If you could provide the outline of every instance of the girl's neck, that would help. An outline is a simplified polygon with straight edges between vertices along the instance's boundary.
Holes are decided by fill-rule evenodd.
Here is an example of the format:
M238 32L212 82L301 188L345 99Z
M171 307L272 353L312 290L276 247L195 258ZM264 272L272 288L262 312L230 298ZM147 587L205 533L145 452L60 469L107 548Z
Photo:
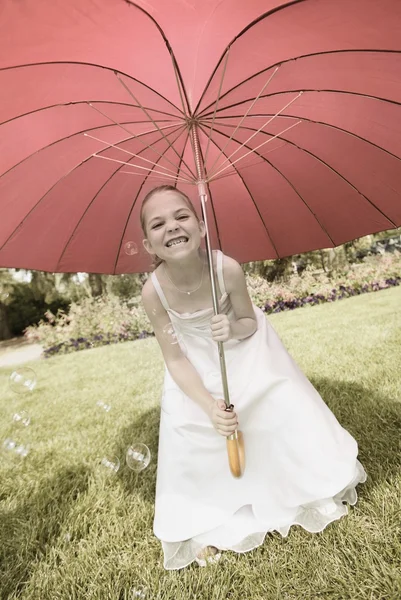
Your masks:
M199 283L202 276L202 272L207 270L206 269L207 256L205 250L199 249L197 254L193 256L189 256L185 259L181 261L163 261L162 268L166 270L168 276L179 289L181 284L183 288L187 287L189 288L194 287Z

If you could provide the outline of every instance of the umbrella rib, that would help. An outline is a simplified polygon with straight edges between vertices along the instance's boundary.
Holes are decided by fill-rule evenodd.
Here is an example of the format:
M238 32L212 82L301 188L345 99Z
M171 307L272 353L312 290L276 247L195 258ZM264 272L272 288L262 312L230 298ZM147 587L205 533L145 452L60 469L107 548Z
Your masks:
M173 103L160 93L143 82L133 77L126 73L113 68L98 64L79 61L42 61L44 62L22 64L6 67L0 67L0 73L3 71L14 70L22 68L37 67L52 65L63 65L65 64L70 65L87 66L102 70L102 71L106 70L115 74L120 74L137 83L143 86L161 98L184 116L186 115Z
M262 155L257 152L255 152L258 156L278 173L288 184L292 188L295 193L300 199L307 209L312 215L333 245L333 247L337 246L327 230L313 211L301 194L296 188L294 184L282 173L280 169L273 164L267 159ZM229 137L224 132L219 131L220 134L225 137Z
M266 68L254 73L250 76L228 90L221 96L224 98L232 92L265 72L278 66L282 66L291 62L300 61L305 58L309 58L319 56L323 56L337 54L355 53L358 54L368 53L385 54L401 54L401 50L371 49L342 49L340 50L326 51L302 55L298 57L286 59L277 63L270 65ZM213 106L213 102L212 102L204 108L200 114L201 117L207 110Z
M230 48L227 49L226 55L225 62L224 62L222 75L218 91L217 100L215 103L215 109L213 114L212 123L210 129L210 135L208 136L208 140L204 160L204 164L206 164L212 133L215 119L221 95L220 96L225 75L226 71L229 54Z
M187 148L188 141L190 138L189 130L187 128L186 130L186 138L184 143L179 165L179 168L177 172L177 177L181 168L182 160L185 152L186 146Z
M132 166L139 169L149 172L154 172L167 178L176 179L176 176L167 173L156 171L152 168L144 167L136 164L132 165L131 163L122 161L108 157L97 155L95 152L92 157L110 161L118 164L122 164L128 166ZM187 183L191 183L191 180L181 178L180 181Z
M175 59L173 54L170 54L170 55L172 59L174 73L176 78L177 86L178 88L181 101L182 104L183 114L186 115L186 110L182 91L180 73L179 75L178 67L176 64Z
M137 176L142 177L145 175L142 173L137 173L133 171L122 171L119 173L123 174L127 174L131 176ZM173 181L178 181L187 184L191 184L195 185L195 183L194 182L182 179L176 176L171 177L175 180ZM154 180L162 183L166 183L165 175L158 177L154 176ZM149 169L150 177L152 176L152 171L153 170ZM157 170L153 172L157 173ZM176 185L172 186L176 188ZM132 165L134 168L135 166L136 165ZM130 163L129 166L131 166L131 165Z
M247 30L251 28L259 22L267 18L276 12L284 9L294 4L300 3L306 0L287 0L286 4L274 8L264 13L255 19L244 28L241 32L236 35L226 47L217 63L215 68L210 77L200 98L196 107L195 112L197 111L203 99L218 68L224 57L226 50L231 47L237 39L241 37Z
M124 167L120 166L115 170L99 189L86 208L76 224L68 240L65 245L63 250L57 262L57 266L62 259L69 244L73 238L80 224L89 210L92 205L96 200L100 193L116 174ZM49 193L53 187L45 194L41 200ZM118 255L119 255L121 248L121 243L120 243ZM154 144L158 143L161 140L155 140ZM78 167L73 167L75 168L66 175L68 175ZM175 132L170 132L173 134L177 132L177 130L173 131ZM143 152L148 148L145 148L141 151ZM90 159L90 157L84 161L85 162ZM175 140L178 139L179 135ZM124 231L125 233L126 225ZM60 181L59 180L55 185ZM115 266L114 269L115 272Z
M137 108L141 107L128 103L118 102L103 100L87 101L89 100L83 100L81 101L72 102L64 103L58 103L51 105L46 106L23 113L6 120L0 123L0 126L21 118L37 113L59 107L76 106L84 104L88 104L88 102L94 102L103 104ZM177 115L176 115L155 109L149 109L155 112L177 119ZM171 122L171 119L158 119L158 122ZM147 119L142 121L129 121L135 123L145 123L149 121Z
M112 144L94 136L84 133L83 135L90 138L100 142L104 144L109 148L112 147L130 155L130 156L139 158L139 155L131 152L123 148L120 148L118 145ZM142 158L140 159L155 166L157 163L148 159ZM160 164L159 168L162 168L171 173L175 173L170 169L168 168L161 165ZM93 155L95 156L98 154L96 153ZM150 132L145 132L148 133Z
M266 125L267 125L283 112L283 111L302 95L302 91L288 103L273 116L267 120L259 130L255 132L238 148L228 157L227 157L219 167L220 171L216 174L222 173L221 168L225 163L229 162L234 155L246 144L254 137L263 130Z
M139 189L133 202L130 210L127 216L126 222L122 234L120 244L118 251L116 255L116 258L114 266L114 273L116 272L118 261L120 255L122 243L131 215L139 196L142 191L143 187L147 181L150 176L149 174L145 176L143 181ZM175 143L183 132L181 132L174 141ZM178 175L178 169L177 172Z
M244 115L243 115L234 132L233 135L235 135L236 131L240 128L243 122L248 115L250 111L256 103L259 98L278 70L279 68L278 66L267 81L266 81L258 95L253 101ZM224 152L232 138L230 138L226 143L223 149L222 149L214 162L211 167L212 172L216 164ZM213 122L214 120L217 109L217 105L213 117ZM212 131L211 129L210 136L211 136ZM206 156L205 161L206 163Z
M397 228L397 224L392 221L387 215L366 196L344 176L325 161L308 150L299 146L293 142L285 138L279 138L288 144L296 148L300 151L308 154L327 168L340 178L360 195L392 225ZM271 166L275 166L271 162L266 159ZM255 153L262 158L265 158L257 152ZM220 134L226 136L223 132L219 131ZM270 135L265 132L262 132L264 135ZM319 224L323 227L319 221ZM306 202L304 203L308 206Z
M0 177L3 177L9 172L40 152L49 148L59 143L74 137L74 136L83 134L88 131L95 131L99 129L104 129L112 126L110 125L101 125L88 129L75 132L67 136L58 139L43 147L36 150L26 157L17 163L13 165L8 169L4 173L0 174ZM129 141L133 139L139 139L139 136L136 136L127 130L126 130L131 136L122 141L124 142ZM173 124L165 127L167 128L174 127ZM145 135L152 132L148 132L139 135ZM142 143L146 148L146 146L142 141ZM129 125L132 122L128 122Z
M262 98L272 98L279 95L295 93L316 93L339 94L347 95L371 99L386 103L387 104L393 104L397 106L401 106L401 102L371 95L341 90L303 88L302 90L298 90L294 89L276 92L262 96ZM251 97L221 108L220 111L226 111L226 110L238 107L255 99ZM211 113L207 113L200 118L201 123L210 118ZM219 114L216 119L227 118L236 118L231 115L225 115ZM238 118L243 115L242 114L235 116ZM254 116L256 115L249 115L249 118Z
M77 164L65 174L60 177L45 193L36 203L29 211L24 217L23 221L25 221L47 195L49 193L50 193L59 182L72 173L78 168L92 158L92 154ZM16 229L14 229L6 240L0 248L0 252L11 238L14 234ZM67 137L72 137L75 135L79 135L84 132L79 132ZM128 141L133 138L128 138L123 141ZM176 130L170 133L176 133L177 129ZM156 143L161 140L157 140L153 143ZM119 167L116 172L123 167ZM22 224L20 223L18 227Z
M283 143L273 148L262 154L257 153L259 152L254 153L262 158L262 160L258 160L252 163L248 163L247 165L242 165L241 168L242 172L246 169L261 163L264 162L263 159L269 153L277 151L280 148L285 146L287 144ZM233 175L237 172L235 167L234 167L232 172L228 171L221 175L215 176L214 176L212 180L214 181L229 177ZM280 139L282 138L277 138Z
M142 7L135 2L131 0L124 0L129 5L135 6L135 8L143 12L152 21L162 37L165 43L171 57L172 57L173 67L176 72L176 77L177 75L182 84L182 90L184 93L188 108L189 104L185 89L185 88L182 82L182 77L177 63L175 57L174 53L167 37L164 31L160 25L150 12L148 12ZM186 116L186 111L184 106L183 115ZM180 93L181 96L181 90Z
M155 126L160 132L169 146L172 150L177 156L179 159L179 155L174 147L164 135L162 131L159 128L157 124L153 119L146 109L142 105L125 83L119 76L120 75L116 74L117 78L121 84L140 107L148 118L153 122ZM188 165L183 160L183 164L184 164L188 170L190 175L196 180L196 177Z
M267 140L255 147L257 148L252 149L244 155L240 157L215 173L211 173L211 180L215 176L219 175L226 170L230 168L235 164L257 150L261 147L271 142L282 134L303 122L300 120L283 130L279 133L271 137ZM253 137L258 133L267 133L263 132L259 129L248 140L241 145L241 148L245 146L249 140ZM266 135L271 135L270 133Z
M145 146L146 148L146 144L141 140L140 140L138 136L135 136L135 134L127 128L113 119L109 116L101 111L96 107L93 104L89 103L89 106L101 114L115 125L119 127L131 135L135 138L136 137L141 144ZM162 135L163 137L163 134L160 129L155 122L151 119L156 128ZM176 166L173 162L166 158L166 161L170 164L175 168ZM160 158L164 155L154 149L153 150L154 152L159 155Z
M277 257L279 257L276 246L273 240L266 224L262 216L255 200L250 190L242 176L236 167L233 167L235 173L239 176L251 199L265 229L267 235L276 253ZM226 156L224 149L222 150L213 138L213 142L216 147L221 153L221 154ZM209 184L209 179L208 182Z
M346 134L356 138L371 145L375 147L396 159L401 161L401 157L398 156L388 150L369 140L350 131L334 125L320 121L315 121L306 117L302 117L302 121L324 126ZM293 119L300 118L296 115L280 115L280 118L285 118ZM253 115L247 118L260 118L260 117L264 118L269 115L265 113L258 115ZM234 119L239 117L233 116L229 116L225 117L219 117L222 119ZM252 127L243 126L242 128L252 130ZM224 126L229 127L234 127L234 125L229 125L225 124ZM220 122L220 126L224 125Z
M27 160L28 160L43 150L46 150L59 143L74 137L76 135L81 135L89 131L95 131L98 129L106 129L107 127L111 127L111 125L99 125L85 130L77 131L57 140L38 149L33 152L5 171L0 174L0 177L4 177L8 173L17 167L18 167ZM131 135L122 142L127 142L133 139L138 139L138 136L132 135L131 131L127 131ZM167 125L166 128L175 127L172 125ZM145 135L152 132L146 131L148 132L139 135ZM128 124L132 122L129 120ZM143 144L145 146L147 145Z

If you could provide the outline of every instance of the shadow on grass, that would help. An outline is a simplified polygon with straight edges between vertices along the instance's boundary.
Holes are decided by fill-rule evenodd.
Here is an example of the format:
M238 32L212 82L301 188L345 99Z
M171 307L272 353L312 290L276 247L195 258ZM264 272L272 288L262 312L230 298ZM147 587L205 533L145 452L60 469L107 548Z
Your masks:
M160 408L156 407L144 413L137 419L118 431L118 444L115 448L115 454L122 457L124 461L127 449L135 442L146 444L151 452L151 460L149 466L144 470L138 473L131 470L124 464L124 468L119 471L118 475L120 481L128 493L134 492L138 495L145 501L150 503L154 502L156 479L158 442L160 418Z
M14 510L1 515L0 528L0 598L6 598L13 593L18 597L29 579L33 564L45 559L51 547L56 545L64 524L68 521L71 508L77 496L87 493L91 471L83 467L73 469L64 469L59 471L56 476L46 482L39 492L33 495ZM342 426L354 436L359 446L359 458L368 474L367 483L358 488L358 496L368 497L372 488L390 475L399 473L401 458L399 451L399 433L401 426L401 405L382 395L375 389L370 389L354 383L346 383L324 378L312 378L311 382L319 392ZM156 479L158 436L160 417L160 409L156 406L117 432L115 449L119 456L124 457L127 448L134 441L145 443L151 449L152 459L147 469L137 475L125 466L118 472L118 479L127 493L137 495L149 505L153 505Z
M401 456L399 450L399 433L401 429L401 404L397 403L381 394L374 388L368 388L356 383L348 382L339 382L326 378L311 378L311 382L318 391L339 422L357 441L359 450L358 457L368 474L367 484L358 489L362 497L372 485L380 484L380 479L399 472L401 464ZM148 502L154 502L157 464L158 435L160 419L160 408L155 408L148 411L135 421L119 432L118 451L123 457L127 447L135 440L146 444L152 451L152 460L148 468L137 475L126 468L120 472L120 480L128 492L134 491Z
M354 437L358 444L359 452L358 457L368 474L368 481L359 489L362 497L373 486L380 482L383 476L399 474L401 463L401 456L399 450L399 434L401 427L401 404L382 394L374 387L369 388L353 382L337 382L327 378L311 378L311 382L318 391L341 425Z
M87 492L90 473L85 467L79 467L72 469L64 468L58 472L56 476L46 482L38 493L32 495L14 510L7 513L3 512L0 522L0 597L5 599L14 594L19 597L30 576L31 566L41 560L46 558L46 554L56 543L64 524L68 519L71 507L78 495Z

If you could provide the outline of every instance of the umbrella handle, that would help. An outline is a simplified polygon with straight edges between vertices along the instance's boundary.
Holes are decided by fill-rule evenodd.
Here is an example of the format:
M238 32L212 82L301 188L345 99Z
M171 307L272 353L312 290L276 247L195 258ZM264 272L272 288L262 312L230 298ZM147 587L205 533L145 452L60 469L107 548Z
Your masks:
M231 472L234 477L239 478L243 475L245 468L245 452L243 436L241 431L236 430L234 433L226 438L227 451L230 469ZM231 405L225 409L227 412L231 412L235 406Z

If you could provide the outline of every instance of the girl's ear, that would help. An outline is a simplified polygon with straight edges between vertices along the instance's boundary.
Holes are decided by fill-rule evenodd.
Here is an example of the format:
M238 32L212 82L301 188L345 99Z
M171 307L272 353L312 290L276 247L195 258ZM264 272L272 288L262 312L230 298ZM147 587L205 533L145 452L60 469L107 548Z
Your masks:
M206 227L203 221L199 221L199 226L201 238L204 238L206 234Z
M142 241L142 242L145 249L149 254L153 255L156 254L152 252L151 245L147 238Z

